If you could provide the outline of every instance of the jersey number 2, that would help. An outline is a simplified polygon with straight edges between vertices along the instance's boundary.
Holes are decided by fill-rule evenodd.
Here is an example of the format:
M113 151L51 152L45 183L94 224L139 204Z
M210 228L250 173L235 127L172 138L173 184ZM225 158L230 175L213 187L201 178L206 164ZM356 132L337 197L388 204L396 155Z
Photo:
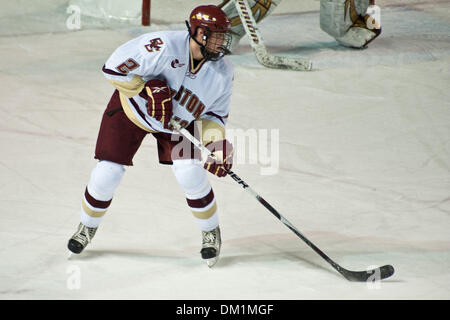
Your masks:
M136 61L131 58L130 58L124 62L116 67L116 70L123 74L127 74L131 71L139 67L139 65Z

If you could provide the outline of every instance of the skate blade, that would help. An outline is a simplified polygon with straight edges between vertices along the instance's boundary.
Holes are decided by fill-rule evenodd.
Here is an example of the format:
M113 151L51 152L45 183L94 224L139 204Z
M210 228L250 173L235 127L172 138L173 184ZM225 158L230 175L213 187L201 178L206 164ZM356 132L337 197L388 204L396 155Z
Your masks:
M209 268L211 268L217 263L218 259L218 257L213 257L215 258L207 259L206 258L206 262Z

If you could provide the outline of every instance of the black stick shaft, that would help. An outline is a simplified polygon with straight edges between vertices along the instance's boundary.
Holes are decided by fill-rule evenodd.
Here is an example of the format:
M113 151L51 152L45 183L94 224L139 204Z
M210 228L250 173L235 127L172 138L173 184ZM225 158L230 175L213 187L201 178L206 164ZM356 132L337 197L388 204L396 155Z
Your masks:
M262 197L255 192L250 186L237 175L232 171L228 171L228 175L241 185L245 189L250 192L253 196L279 220L292 231L300 238L310 247L339 272L345 276L341 267L337 264L307 238L299 231L285 218L272 206Z

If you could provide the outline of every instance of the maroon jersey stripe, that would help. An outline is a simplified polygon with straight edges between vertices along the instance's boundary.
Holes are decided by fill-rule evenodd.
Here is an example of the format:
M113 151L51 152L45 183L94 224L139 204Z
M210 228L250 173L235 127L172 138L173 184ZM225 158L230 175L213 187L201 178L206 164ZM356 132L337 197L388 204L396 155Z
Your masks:
M107 69L105 65L102 67L102 71L105 73L116 76L126 76L126 74L119 73L114 71L110 69Z
M225 117L220 116L217 114L213 112L208 112L204 115L209 115L214 117L221 121L224 125L225 124L224 119L228 118L228 115L224 116Z
M203 208L207 206L212 202L214 201L214 194L212 188L211 191L205 197L198 199L190 199L186 198L187 202L189 207L194 208Z

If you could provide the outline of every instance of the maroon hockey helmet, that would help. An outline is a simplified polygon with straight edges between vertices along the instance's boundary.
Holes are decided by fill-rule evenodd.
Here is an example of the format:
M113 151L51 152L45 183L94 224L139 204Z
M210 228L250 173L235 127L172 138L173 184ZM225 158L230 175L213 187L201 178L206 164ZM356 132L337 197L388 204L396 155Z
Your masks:
M223 11L218 6L212 5L202 5L193 9L189 17L190 31L191 34L194 34L197 28L200 27L204 28L212 32L231 32L231 21Z
M194 40L195 42L201 46L203 56L208 60L212 60L215 61L230 53L231 41L232 40L231 21L223 11L218 6L212 5L202 5L193 9L189 17L189 21L185 21L190 35ZM202 44L195 38L198 28L203 28L204 30L203 41L206 41L206 45ZM215 34L220 34L223 36L217 37L213 36Z

